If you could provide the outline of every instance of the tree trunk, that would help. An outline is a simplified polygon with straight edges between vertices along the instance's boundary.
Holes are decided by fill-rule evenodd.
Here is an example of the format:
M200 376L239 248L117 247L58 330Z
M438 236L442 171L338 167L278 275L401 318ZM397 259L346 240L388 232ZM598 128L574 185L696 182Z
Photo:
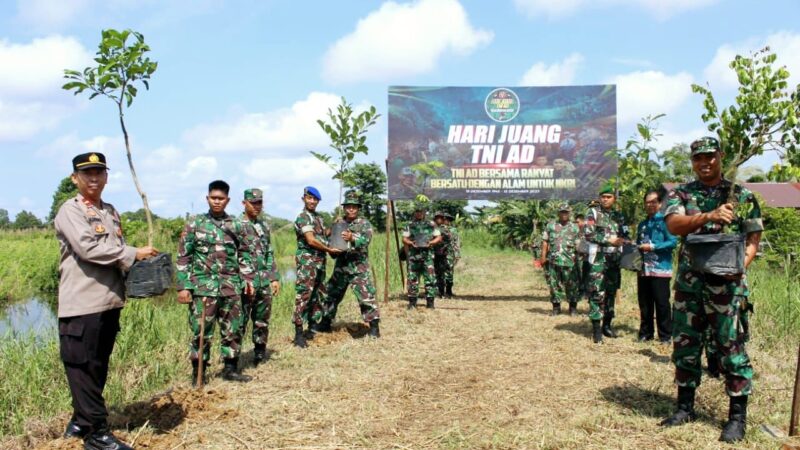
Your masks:
M123 107L122 104L124 96L120 96L120 99L118 103L120 124L123 133L129 167L136 189L142 200L148 227L147 242L148 247L153 245L153 238L154 232L151 212L149 206L146 194L143 191L138 180L132 160L129 138L124 121Z

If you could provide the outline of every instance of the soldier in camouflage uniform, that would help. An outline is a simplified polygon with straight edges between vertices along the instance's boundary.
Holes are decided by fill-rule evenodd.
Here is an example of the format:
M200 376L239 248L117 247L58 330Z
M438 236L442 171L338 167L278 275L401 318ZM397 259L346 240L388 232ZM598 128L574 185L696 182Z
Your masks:
M178 303L189 304L189 322L193 335L190 345L190 357L193 367L193 381L197 379L199 360L206 366L210 358L210 350L215 320L219 322L221 341L221 353L224 360L223 379L230 381L247 382L251 377L239 374L238 363L240 351L242 318L240 293L244 291L245 295L252 295L254 271L249 248L246 243L244 227L241 221L225 212L225 208L229 202L229 185L222 180L210 182L207 198L210 212L195 217L187 223L179 240L177 262ZM199 346L200 334L200 321L204 314L205 320L203 327L204 346L201 359Z
M723 178L721 163L723 157L718 140L709 136L691 143L692 166L698 180L677 187L669 193L665 212L667 227L672 234L683 237L674 287L673 326L672 334L674 345L672 359L676 366L675 379L678 389L677 412L661 423L666 426L678 425L695 420L694 403L695 391L701 380L701 355L707 328L711 330L710 336L721 371L725 378L726 392L730 398L728 421L724 425L720 440L726 442L737 442L745 436L748 397L752 391L753 369L745 349L746 336L748 288L744 274L722 276L692 270L691 255L686 246L686 236L692 234L720 234L728 231L745 235L745 269L755 257L763 228L759 204L750 191ZM732 188L734 203L728 200Z
M616 295L621 283L620 263L622 244L629 239L629 233L625 218L622 213L613 208L616 198L612 185L605 185L600 191L599 200L600 206L589 209L584 229L584 237L587 242L595 246L586 258L591 265L589 276L589 315L593 328L593 342L598 343L602 342L604 336L615 338L617 336L611 325L615 312L614 308ZM602 329L599 323L602 318Z
M271 243L271 232L269 224L261 216L263 205L263 192L258 188L244 190L244 199L242 203L245 211L241 218L245 232L245 240L250 249L255 272L253 282L254 296L243 296L243 321L241 329L243 335L246 331L248 319L252 319L253 324L252 335L252 340L254 344L254 357L253 362L256 367L268 358L267 351L267 344L269 332L269 322L273 297L278 295L280 288L278 272Z
M452 289L454 282L454 270L461 258L461 239L457 229L453 223L454 217L449 212L445 212L445 223L449 229L451 236L451 243L449 247L447 256L448 260L448 266L449 270L445 273L445 294L447 298L451 298L455 297Z
M445 213L441 211L437 211L434 216L434 220L441 234L442 238L441 242L434 248L434 264L436 280L438 291L439 298L445 298L446 274L452 271L450 264L450 260L448 257L452 243L452 234L445 222Z
M427 204L423 202L415 202L413 220L407 224L403 232L403 243L407 251L408 293L409 309L415 309L419 290L419 280L421 276L424 280L426 295L426 308L434 308L435 284L435 274L433 252L431 248L436 246L442 240L441 233L435 223L425 219ZM427 245L418 247L416 242L427 240Z
M579 292L579 299L587 295L588 287L587 288L588 275L590 271L590 265L586 259L585 249L586 250L584 233L585 219L585 214L577 214L575 217L575 222L579 230L579 242L576 250L577 254L577 260L576 265L578 266L576 271L578 280Z
M295 258L296 263L295 308L292 320L295 326L295 332L294 345L301 348L307 348L307 343L303 331L303 320L309 322L309 329L313 338L313 330L322 317L322 300L326 297L325 288L326 254L337 255L342 251L328 246L327 238L331 232L324 227L322 219L316 212L316 208L321 198L319 191L313 187L309 186L304 189L303 201L305 208L297 217L294 223L297 241L297 248Z
M372 280L368 253L372 235L372 226L368 220L358 216L362 204L359 194L355 191L347 191L342 205L344 212L344 220L348 225L347 230L342 232L342 239L348 243L348 250L337 256L332 276L327 283L327 297L324 301L323 308L324 315L318 331L329 331L348 286L352 288L359 305L363 320L370 325L370 336L376 338L380 337L380 312L375 298L376 290Z
M558 221L552 221L547 224L542 236L543 245L542 254L540 261L543 267L547 263L549 274L552 303L553 307L551 315L558 315L561 311L561 302L565 300L569 301L569 314L574 317L577 313L578 289L576 246L579 239L579 229L577 225L570 221L571 208L566 202L559 206Z

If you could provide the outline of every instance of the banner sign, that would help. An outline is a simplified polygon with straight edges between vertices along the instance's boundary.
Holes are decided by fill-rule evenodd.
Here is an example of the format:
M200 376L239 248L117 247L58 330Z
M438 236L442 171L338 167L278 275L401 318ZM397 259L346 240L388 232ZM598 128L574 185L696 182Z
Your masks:
M391 199L412 199L422 193L432 200L447 199L497 200L510 198L533 199L594 199L601 184L616 173L616 162L605 157L605 152L617 146L616 123L616 85L598 85L592 86L543 87L389 87L388 147L388 169L389 195Z

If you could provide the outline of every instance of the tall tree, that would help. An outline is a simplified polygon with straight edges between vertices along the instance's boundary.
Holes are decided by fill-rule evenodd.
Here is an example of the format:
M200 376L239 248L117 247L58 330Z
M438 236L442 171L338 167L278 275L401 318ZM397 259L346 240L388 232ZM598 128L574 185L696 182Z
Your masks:
M13 224L13 228L19 230L24 229L37 228L41 228L43 225L40 219L38 218L32 213L25 210L21 210L17 215Z
M76 185L72 181L71 176L67 176L60 181L59 185L53 195L53 199L47 219L47 223L52 223L59 209L63 203L77 194L78 190Z
M686 183L694 180L695 176L691 166L690 149L687 144L682 143L675 145L671 148L663 152L660 159L664 171L665 181L669 182Z
M82 72L66 69L64 77L70 81L63 85L63 90L75 90L75 95L88 90L91 94L89 98L92 99L100 95L112 100L117 106L120 125L123 134L129 168L137 191L142 199L148 226L148 245L152 245L153 235L153 224L147 197L140 185L133 163L129 137L124 119L124 108L130 107L138 91L136 85L140 82L149 91L149 80L157 68L157 62L151 60L145 55L151 49L144 41L143 34L130 30L118 31L114 29L102 30L100 44L95 58L96 66L85 68Z
M349 188L353 188L357 190L361 193L363 205L362 208L362 215L370 221L374 228L381 232L385 231L385 226L386 214L384 210L387 178L381 167L376 163L355 163L344 179L344 185Z
M368 154L369 149L366 144L366 134L369 128L376 123L376 119L380 116L373 105L367 110L355 115L352 104L348 103L345 98L341 96L341 103L337 106L335 114L330 108L327 114L329 121L317 120L318 124L329 137L331 141L330 147L336 151L337 163L332 163L333 157L330 155L313 151L310 152L314 157L326 164L334 170L333 179L338 180L340 184L339 203L341 203L343 187L349 174L350 165L357 154Z
M5 229L10 228L11 224L10 220L9 213L6 209L0 209L0 229Z

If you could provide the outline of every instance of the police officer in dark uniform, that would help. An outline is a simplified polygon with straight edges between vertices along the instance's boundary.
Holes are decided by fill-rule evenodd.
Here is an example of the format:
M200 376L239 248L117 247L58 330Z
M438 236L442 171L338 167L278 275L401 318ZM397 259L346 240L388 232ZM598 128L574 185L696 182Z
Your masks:
M65 437L84 438L84 449L100 449L123 450L132 448L116 438L109 429L103 392L107 377L109 361L119 327L120 313L125 301L124 273L137 261L156 255L158 251L151 247L136 248L126 245L122 233L119 215L114 207L100 198L108 179L105 155L98 153L86 153L74 157L71 179L80 192L61 206L54 220L55 229L60 245L60 277L58 301L60 352L72 398L73 414L64 433Z

